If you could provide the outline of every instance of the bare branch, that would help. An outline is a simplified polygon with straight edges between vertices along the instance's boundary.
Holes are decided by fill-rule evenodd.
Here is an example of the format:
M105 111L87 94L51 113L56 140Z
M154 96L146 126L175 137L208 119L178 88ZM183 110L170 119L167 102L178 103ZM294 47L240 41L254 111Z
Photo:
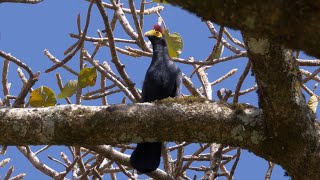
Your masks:
M9 99L7 98L9 94L9 90L10 88L8 84L8 79L9 63L11 61L9 61L5 59L3 64L2 77L2 85L4 97L4 102L5 100L6 107L11 107L11 104Z
M115 65L119 73L125 82L127 84L128 88L137 101L139 102L141 98L141 96L135 87L134 88L135 85L131 80L125 70L124 66L120 61L118 58L115 47L113 33L110 26L107 14L103 8L101 0L96 0L97 6L104 21L105 28L107 36L109 40L110 50L112 57L112 61ZM117 9L121 14L121 8L119 7ZM118 16L119 21L121 22L121 21ZM134 38L132 39L136 39L138 38ZM112 0L111 0L112 2L114 1Z
M85 28L84 26L84 31L83 31L81 39L79 39L78 44L75 50L71 52L68 56L63 59L60 63L56 64L50 68L45 71L47 73L52 71L62 66L66 63L81 49L85 39L85 37L87 33L90 22L91 11L93 3L94 0L91 0L91 2L88 8L87 14Z
M31 78L32 76L33 78L33 73L31 69L24 63L20 60L15 57L0 50L0 56L7 60L12 62L16 64L18 66L26 70Z
M45 49L44 52L44 53L50 60L56 64L58 64L62 61L60 61L52 55L49 51L50 50ZM69 67L65 65L60 66L62 67L71 73L77 76L78 76L78 73L73 70Z
M41 162L40 161L34 153L27 150L27 148L23 147L17 147L20 152L28 159L33 166L42 172L46 175L47 175L53 178L57 178L59 175L59 173L54 170Z
M252 62L248 61L246 66L241 76L240 77L235 90L235 94L233 99L233 103L238 103L238 99L239 95L238 95L241 89L241 87L244 81L248 74L251 67L251 63Z
M17 3L32 4L36 4L41 2L44 0L0 0L0 3Z

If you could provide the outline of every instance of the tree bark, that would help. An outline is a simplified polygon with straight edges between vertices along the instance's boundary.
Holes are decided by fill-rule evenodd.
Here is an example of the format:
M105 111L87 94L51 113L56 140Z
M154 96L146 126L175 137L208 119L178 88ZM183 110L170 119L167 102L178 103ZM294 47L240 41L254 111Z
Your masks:
M200 1L188 0L167 0L170 4L179 6L189 11L206 20L210 20L221 25L241 30L243 32L253 34L257 34L261 37L265 38L286 46L288 48L293 49L304 50L310 55L320 57L320 52L318 47L320 47L320 2L312 0L284 0L280 1L276 0L266 1L246 0L242 1L228 0L204 0Z
M215 102L199 103L169 103L167 102L154 104L150 103L139 103L130 105L94 106L64 105L46 108L28 108L0 109L0 131L2 134L0 137L0 144L5 145L38 145L42 144L59 145L72 145L76 146L127 143L170 141L207 142L218 142L246 148L259 146L261 140L264 139L264 127L261 120L261 115L258 109L245 105L238 105L234 107L230 105L226 105Z
M262 109L266 133L266 138L264 141L263 149L264 154L259 155L279 164L290 173L288 174L295 179L320 179L320 171L317 167L320 162L319 157L314 157L314 152L319 150L319 137L317 131L318 127L315 122L315 116L307 106L303 95L301 91L301 76L299 72L297 61L292 57L292 51L283 47L268 39L251 34L243 33L246 44L248 48L248 56L253 66L253 71L255 75L258 86L259 107ZM255 153L259 154L260 149ZM298 171L299 169L304 171Z

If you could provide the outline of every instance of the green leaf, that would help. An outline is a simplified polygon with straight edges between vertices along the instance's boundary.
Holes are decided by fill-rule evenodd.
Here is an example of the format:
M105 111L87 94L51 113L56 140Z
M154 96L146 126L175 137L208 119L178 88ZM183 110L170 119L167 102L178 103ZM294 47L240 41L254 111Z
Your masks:
M219 59L221 57L224 50L224 47L222 43L220 43L218 49L217 49L215 54L214 55L214 59ZM216 46L215 47L216 49Z
M84 88L90 85L90 86L94 86L96 82L97 74L97 72L95 68L93 67L91 68L83 68L80 72L78 76L78 82L80 87L83 88Z
M307 104L310 109L315 113L316 113L317 108L318 104L318 100L317 96L313 95L314 96L311 96Z
M65 85L60 93L59 92L58 98L63 98L70 97L77 91L78 87L78 80L69 80Z
M179 34L175 32L171 34L170 34L168 29L166 29L164 33L165 38L167 43L169 56L172 58L179 57L179 56L182 52L183 46L183 42L182 38Z
M30 96L29 101L31 107L43 107L54 106L56 103L57 102L55 94L53 90L48 87L44 86L42 86L38 88L31 92Z
M163 0L153 0L153 2L161 3L165 4L169 4L167 1Z

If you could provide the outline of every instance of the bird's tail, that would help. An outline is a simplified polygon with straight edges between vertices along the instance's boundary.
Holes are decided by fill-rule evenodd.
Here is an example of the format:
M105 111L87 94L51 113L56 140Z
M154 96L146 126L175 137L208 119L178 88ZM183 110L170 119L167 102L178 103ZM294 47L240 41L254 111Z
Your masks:
M133 167L137 170L142 173L148 173L153 171L157 169L160 163L161 151L162 142L155 142L153 143L139 143L136 148L133 152L130 158L130 162Z

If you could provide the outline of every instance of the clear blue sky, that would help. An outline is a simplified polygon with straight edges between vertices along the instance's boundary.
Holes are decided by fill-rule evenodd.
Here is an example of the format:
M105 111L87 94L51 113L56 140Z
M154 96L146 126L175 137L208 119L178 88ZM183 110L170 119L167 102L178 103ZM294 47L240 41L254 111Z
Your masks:
M44 85L48 86L54 90L58 95L59 91L55 78L55 72L61 73L64 83L68 80L73 79L77 78L61 69L46 75L43 71L53 65L43 54L43 50L47 48L54 55L59 59L63 59L63 52L76 40L69 37L68 33L77 33L76 24L77 13L81 13L83 28L88 5L89 2L76 0L46 0L38 5L32 5L0 3L0 49L17 57L31 67L33 71L40 71L41 75L40 80L36 83L35 88ZM210 33L205 24L197 17L189 13L169 5L165 5L165 10L161 13L165 20L171 32L179 32L183 38L184 44L184 48L181 57L186 58L192 56L197 60L204 60L212 49L215 41L213 39L209 39ZM242 151L242 155L235 176L235 180L259 179L263 179L267 168L267 162L264 160L246 151ZM208 71L210 81L212 81L234 68L238 68L237 74L222 84L213 87L214 92L223 87L234 89L237 81L246 63L246 59L244 58L217 65ZM0 158L11 157L11 164L15 165L15 173L22 172L28 173L25 179L49 179L49 178L33 168L27 160L12 146L5 156ZM120 56L122 62L126 64L127 70L132 80L136 82L137 87L141 88L145 72L150 62L150 58L132 58L125 56ZM88 35L92 36L96 36L96 30L104 28L100 15L94 5L91 17L91 25L89 29ZM21 82L16 73L17 66L11 63L9 77L9 82L12 83L11 88L11 93L16 96L21 87ZM48 153L44 153L40 158L54 168L58 168L63 171L61 166L47 159L46 155L50 154L54 157L59 159L60 151L67 150L62 146L51 148ZM272 176L272 180L290 179L284 176L284 171L278 166L276 166ZM257 97L254 92L250 95L240 98L240 101L252 104L257 106ZM153 24L157 22L157 17L153 15L145 18L145 27L144 31L151 29ZM107 48L103 48L97 57L101 62L106 60L110 62L110 55ZM242 89L251 87L255 84L253 76L249 76ZM179 64L179 66L185 74L190 75L193 69L189 66ZM110 103L117 103L124 95L114 95L108 99ZM78 59L76 57L67 64L78 70ZM116 31L114 36L124 38L128 37L121 31ZM9 167L7 164L4 168L0 168L0 174L2 178ZM230 30L236 37L241 40L239 32ZM83 103L90 105L99 105L97 101ZM92 53L92 45L89 43L85 45ZM226 49L223 55L226 56L231 53ZM59 100L59 103L65 104L65 100ZM199 87L199 82L195 80L195 84ZM113 15L112 11L108 11L109 15ZM2 60L0 63L0 69L2 69ZM187 90L183 89L184 93L188 94Z

